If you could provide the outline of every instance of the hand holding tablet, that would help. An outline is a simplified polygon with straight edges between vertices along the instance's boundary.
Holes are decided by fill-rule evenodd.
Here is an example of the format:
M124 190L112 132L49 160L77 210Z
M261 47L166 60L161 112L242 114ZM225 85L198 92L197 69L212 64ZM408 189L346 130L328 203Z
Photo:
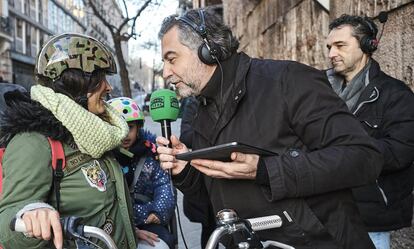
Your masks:
M274 156L278 154L264 149L263 149L249 145L237 142L228 143L206 148L201 149L176 155L176 159L187 161L190 161L194 159L203 159L216 160L220 161L227 162L231 161L231 153L235 152L239 152L247 154L256 154L262 156Z

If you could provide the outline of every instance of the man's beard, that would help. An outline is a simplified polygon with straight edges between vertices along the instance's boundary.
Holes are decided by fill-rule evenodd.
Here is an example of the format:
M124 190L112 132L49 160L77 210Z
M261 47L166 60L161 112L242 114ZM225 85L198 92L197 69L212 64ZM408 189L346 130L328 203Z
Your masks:
M193 96L197 95L198 93L196 85L193 83L185 83L181 82L186 86L178 87L176 87L176 90L175 90L177 94L178 95L184 98L186 97Z

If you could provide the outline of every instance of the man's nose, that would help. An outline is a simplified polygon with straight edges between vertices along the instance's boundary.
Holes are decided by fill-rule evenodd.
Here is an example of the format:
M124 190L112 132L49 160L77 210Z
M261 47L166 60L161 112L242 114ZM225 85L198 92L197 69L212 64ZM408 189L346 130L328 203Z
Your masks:
M335 57L338 55L337 50L335 47L332 47L329 49L328 58L331 59Z
M172 70L171 72L170 66L169 66L165 63L164 62L163 71L163 78L166 79L170 76L172 75Z

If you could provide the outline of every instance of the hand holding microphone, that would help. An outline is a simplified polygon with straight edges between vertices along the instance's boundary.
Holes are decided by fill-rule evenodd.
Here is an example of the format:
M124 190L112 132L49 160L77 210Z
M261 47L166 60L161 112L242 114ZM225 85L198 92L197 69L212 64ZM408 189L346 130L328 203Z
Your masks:
M165 170L171 170L173 175L179 174L188 162L177 160L175 159L175 155L180 153L187 152L188 148L184 144L180 142L176 136L171 136L171 121L175 121L177 119L179 111L179 103L175 93L173 91L166 89L161 89L152 93L150 101L150 107L149 109L151 117L155 122L160 122L161 124L162 137L157 137L157 144L160 145L157 149L159 156L161 167Z

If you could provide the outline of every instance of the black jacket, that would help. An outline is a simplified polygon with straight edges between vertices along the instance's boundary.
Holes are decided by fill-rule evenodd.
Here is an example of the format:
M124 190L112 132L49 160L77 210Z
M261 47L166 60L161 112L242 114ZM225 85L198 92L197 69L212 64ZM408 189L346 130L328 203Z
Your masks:
M353 189L353 193L362 217L369 231L389 231L411 226L413 211L413 198L412 194L414 178L414 168L413 164L414 158L414 94L403 82L389 76L380 70L380 65L373 59L369 72L369 83L362 93L352 113L358 118L368 133L375 139L383 154L385 163L380 176L374 184Z
M382 159L378 149L354 117L349 113L345 104L330 88L329 83L323 73L310 67L295 62L252 59L244 54L238 54L223 62L224 78L221 95L220 73L217 69L214 75L201 94L205 101L200 106L194 124L193 149L201 148L233 141L238 141L276 152L281 156L263 157L262 161L270 181L270 185L260 185L252 180L214 179L206 176L189 166L175 178L176 185L186 195L198 195L207 189L215 212L225 208L234 208L242 218L248 218L276 214L281 216L284 223L281 228L258 232L263 240L276 240L293 246L298 249L305 248L374 248L360 218L349 188L375 181L379 173ZM236 69L229 72L228 67ZM200 184L204 180L205 184Z

